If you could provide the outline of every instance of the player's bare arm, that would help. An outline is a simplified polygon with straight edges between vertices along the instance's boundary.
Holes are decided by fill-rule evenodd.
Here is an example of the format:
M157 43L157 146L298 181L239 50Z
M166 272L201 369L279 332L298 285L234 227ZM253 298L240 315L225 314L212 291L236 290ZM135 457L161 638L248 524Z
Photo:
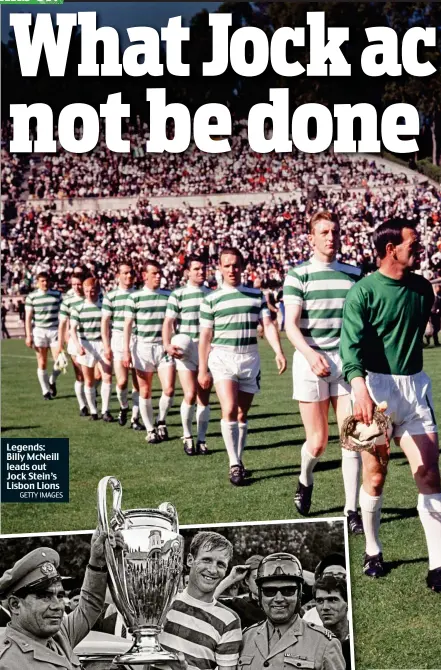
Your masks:
M330 373L330 367L325 357L318 351L308 345L300 329L300 322L302 310L302 305L288 304L285 307L285 327L287 336L291 343L300 353L304 355L310 366L312 371L319 377L327 377Z
M111 314L103 313L101 321L101 337L103 344L104 356L108 361L112 361L112 353L110 340L111 322Z
M227 590L234 584L242 582L249 573L251 569L249 565L238 565L233 567L229 575L219 583L214 593L214 598L217 599Z
M213 337L213 330L210 328L201 328L200 332L199 347L199 367L198 382L202 389L209 389L212 381L208 366L208 358L211 346L211 342Z
M33 309L30 307L26 307L25 314L25 320L26 346L32 348L33 345L32 328Z
M123 363L124 367L129 368L131 365L130 340L131 338L133 323L133 317L125 317L123 333Z
M278 331L275 323L271 321L271 318L267 316L262 319L262 323L264 330L265 337L273 350L275 354L275 359L279 374L283 374L287 368L287 363L286 358L283 352Z
M165 317L163 325L162 334L164 350L171 356L174 358L181 359L183 355L182 349L172 344L171 343L171 339L174 332L176 323L176 319L172 317Z
M68 338L68 319L60 317L59 321L58 332L58 355L62 352L64 348L64 344L65 344Z
M77 328L78 328L78 324L74 322L71 322L70 331L73 343L77 350L79 356L83 356L85 354L85 350L80 341L78 337Z

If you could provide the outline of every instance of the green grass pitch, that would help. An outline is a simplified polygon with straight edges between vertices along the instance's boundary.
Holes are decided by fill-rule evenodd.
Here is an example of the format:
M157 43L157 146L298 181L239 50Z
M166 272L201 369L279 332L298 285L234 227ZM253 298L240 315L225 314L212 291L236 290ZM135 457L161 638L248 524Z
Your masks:
M212 415L208 436L210 456L189 458L183 452L179 412L182 394L179 388L169 418L170 442L147 446L143 435L118 426L79 418L71 371L58 379L58 399L49 403L41 398L33 352L25 348L24 341L2 341L2 437L40 438L45 437L68 437L70 441L70 503L6 504L2 506L2 533L15 533L92 529L96 524L96 486L102 476L115 474L123 483L123 508L155 506L168 499L177 506L182 524L289 519L298 517L292 501L300 463L300 450L304 436L297 405L291 398L291 362L285 376L277 376L271 349L262 342L262 393L256 397L250 416L248 445L244 461L253 474L248 486L236 490L229 484L227 460L220 433L219 404L213 393ZM386 558L394 567L385 579L373 581L361 575L362 538L350 538L352 589L357 670L388 668L440 668L441 650L440 621L441 596L428 591L425 585L427 563L424 536L416 511L417 494L405 457L394 447L386 486L381 533ZM332 419L330 443L317 469L311 516L340 516L344 503L336 425ZM441 351L428 348L425 353L425 368L432 377L436 412L441 416ZM117 415L117 400L113 396L110 409ZM156 384L154 395L156 407L159 394ZM290 353L290 345L285 340L285 351Z

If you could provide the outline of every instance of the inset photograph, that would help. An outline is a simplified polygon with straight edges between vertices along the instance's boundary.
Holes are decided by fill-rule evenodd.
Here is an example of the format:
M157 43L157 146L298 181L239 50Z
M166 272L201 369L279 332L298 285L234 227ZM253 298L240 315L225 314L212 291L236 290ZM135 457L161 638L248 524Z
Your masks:
M176 670L213 670L217 667L250 670L289 668L344 670L354 666L352 617L346 525L343 519L216 525L177 527L174 507L166 503L157 509L125 511L126 521L123 530L67 533L0 537L0 670L43 666L94 670L139 669L154 666Z

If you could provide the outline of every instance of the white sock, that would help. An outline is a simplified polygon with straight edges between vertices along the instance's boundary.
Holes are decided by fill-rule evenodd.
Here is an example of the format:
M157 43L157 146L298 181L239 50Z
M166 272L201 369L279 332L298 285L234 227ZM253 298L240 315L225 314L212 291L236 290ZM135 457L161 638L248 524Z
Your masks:
M241 462L243 454L246 444L248 427L248 422L243 423L239 422L238 425L239 432L238 447L238 457Z
M109 410L110 397L111 397L112 384L108 383L102 382L101 389L101 409L102 415Z
M313 484L313 470L315 466L319 459L319 457L314 457L309 451L307 447L307 442L305 442L302 447L301 452L301 470L299 478L300 483L305 486L309 486Z
M52 384L56 382L57 377L61 374L61 370L57 370L53 368L50 377L49 381L51 385Z
M345 494L345 506L344 510L345 516L350 511L357 511L357 507L360 485L361 461L361 455L359 452L351 451L347 449L342 449L342 472Z
M120 389L117 385L116 387L116 393L119 404L122 410L123 409L127 409L128 407L128 391L127 387L124 389Z
M189 406L184 399L181 404L180 412L183 429L184 437L192 437L192 424L194 417L196 408L194 404Z
M239 431L238 422L229 422L222 419L221 422L221 431L229 459L229 466L239 465L238 451Z
M359 499L366 543L366 553L370 556L374 556L382 552L382 546L379 537L379 533L381 510L383 500L383 496L370 496L361 486Z
M168 396L162 393L159 403L158 421L162 422L165 421L167 414L169 410L172 406L174 398L174 396Z
M139 408L142 420L147 431L151 431L154 430L154 422L152 402L152 398L146 399L139 397Z
M198 404L196 412L197 432L197 442L205 442L207 433L210 415L210 405L204 406Z
M425 533L429 559L429 570L441 567L441 493L433 494L422 494L420 493L418 497L418 505L417 507L420 519Z
M97 414L96 397L96 389L95 387L91 387L85 386L85 395L89 409L90 413L93 414Z
M79 381L75 381L74 387L80 410L84 408L86 405L86 399L84 391L84 382Z
M138 418L139 414L139 392L133 389L132 392L132 422L136 420Z
M49 383L49 379L47 371L39 368L37 368L37 375L41 388L43 395L50 393Z

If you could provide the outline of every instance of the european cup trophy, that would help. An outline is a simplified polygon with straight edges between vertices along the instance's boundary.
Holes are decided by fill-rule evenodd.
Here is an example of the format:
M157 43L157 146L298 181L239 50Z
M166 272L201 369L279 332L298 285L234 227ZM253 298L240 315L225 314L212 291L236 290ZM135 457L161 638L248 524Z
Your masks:
M110 580L109 586L115 604L135 641L129 652L116 658L113 663L134 665L142 664L166 663L177 659L177 655L161 648L158 639L167 610L177 592L183 568L184 541L178 532L178 517L175 507L166 501L156 509L141 509L121 510L122 487L118 479L108 476L100 480L98 487L98 528L109 534L104 545ZM109 538L114 531L121 531L125 545L124 550L114 550ZM107 511L107 486L113 489L113 507L110 522Z

